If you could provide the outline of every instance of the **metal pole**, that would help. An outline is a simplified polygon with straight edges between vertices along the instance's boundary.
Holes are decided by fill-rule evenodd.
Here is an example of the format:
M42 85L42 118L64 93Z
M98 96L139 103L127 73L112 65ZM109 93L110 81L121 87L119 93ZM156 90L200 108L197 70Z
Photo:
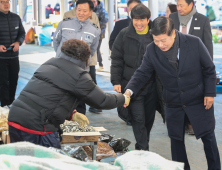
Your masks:
M108 0L105 0L104 4L105 6L105 10L108 11Z
M148 2L148 6L151 12L151 19L153 20L158 17L158 8L159 10L158 5L158 0L149 0Z
M63 18L64 14L64 13L68 11L68 0L61 0L61 6L60 10L61 20Z
M109 37L113 29L114 23L113 25L114 21L113 13L114 11L114 0L108 0L108 13L109 17L108 26L108 31Z
M21 17L22 21L26 21L27 9L27 0L19 0L19 16Z
M118 4L117 0L115 0L115 21L118 21Z
M68 0L64 0L64 13L68 11ZM63 16L62 17L63 19Z
M33 0L33 20L37 21L35 22L38 23L38 0Z
M38 24L39 24L43 23L43 18L45 15L45 10L42 9L45 7L42 7L42 0L38 0Z
M11 7L10 11L14 13L17 13L17 0L12 0L11 3Z

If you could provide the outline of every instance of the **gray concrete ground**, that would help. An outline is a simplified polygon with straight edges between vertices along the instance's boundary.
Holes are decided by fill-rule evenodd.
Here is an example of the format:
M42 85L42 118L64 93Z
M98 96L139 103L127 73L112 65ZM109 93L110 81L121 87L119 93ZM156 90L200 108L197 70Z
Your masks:
M23 45L20 49L20 63L21 69L20 69L18 85L16 96L18 96L21 91L27 83L36 69L45 61L54 56L55 53L51 47L41 47L33 45ZM86 114L90 121L91 125L97 127L102 126L109 130L106 132L116 137L114 138L126 138L132 142L128 149L134 150L135 143L135 139L132 131L132 127L127 125L118 117L116 109L108 110L103 110L103 112L99 114L90 113L87 108L87 112ZM157 112L153 128L151 132L150 151L157 153L166 158L171 160L170 140L167 134L166 126L163 121L159 113ZM193 136L186 135L186 145L188 157L192 170L202 170L207 169L207 164L201 140L198 140ZM216 128L215 132L220 153L221 159L222 161L222 111L222 95L218 95L215 99L215 106ZM97 78L98 86L102 88L106 92L114 93L112 86L110 82L110 77L109 73L101 72L97 72ZM222 72L222 56L221 51L222 44L214 44L215 57L214 61L216 66L218 70ZM102 48L105 46L104 42L101 49L103 54L105 71L109 72L109 68L110 64L109 55L108 48Z

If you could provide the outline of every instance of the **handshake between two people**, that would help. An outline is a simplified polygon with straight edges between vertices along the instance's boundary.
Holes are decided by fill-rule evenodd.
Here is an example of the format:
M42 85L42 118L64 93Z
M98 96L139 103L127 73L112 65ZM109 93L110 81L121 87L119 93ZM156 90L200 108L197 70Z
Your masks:
M129 90L125 90L127 91L123 94L125 98L124 108L125 106L125 108L129 105L130 101L131 97L130 99L131 93ZM119 93L121 93L121 85L114 85L113 90Z
M84 114L80 113L75 110L74 110L70 118L71 121L76 121L79 125L80 127L84 127L88 125L89 124L89 120L88 119ZM125 99L124 107L125 107L129 106L131 93L128 89L123 95L124 95ZM115 91L119 93L121 93L121 85L115 85L114 88Z

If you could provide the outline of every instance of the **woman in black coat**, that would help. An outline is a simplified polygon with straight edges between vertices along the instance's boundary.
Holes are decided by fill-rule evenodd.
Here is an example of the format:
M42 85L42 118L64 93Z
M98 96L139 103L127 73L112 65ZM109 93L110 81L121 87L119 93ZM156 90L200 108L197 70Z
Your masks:
M130 99L121 94L114 94L104 93L94 82L89 74L85 69L89 60L90 54L90 47L84 42L76 39L72 39L63 43L61 56L58 58L53 58L44 63L34 74L17 99L13 103L8 117L9 131L11 142L26 141L48 147L50 146L60 148L60 143L57 132L61 123L62 125L65 120L77 121L80 125L84 126L89 123L87 118L82 114L75 111L73 112L77 106L80 100L81 100L93 107L104 109L112 109L118 106L122 106L126 100L128 106L129 100Z

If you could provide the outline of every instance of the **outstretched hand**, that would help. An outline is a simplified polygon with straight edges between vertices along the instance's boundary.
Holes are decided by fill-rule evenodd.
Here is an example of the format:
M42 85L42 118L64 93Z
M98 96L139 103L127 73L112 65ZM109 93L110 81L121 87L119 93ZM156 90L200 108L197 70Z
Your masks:
M131 93L128 89L124 94L125 100L124 108L125 106L125 108L129 105L130 101L131 97L130 99Z
M84 127L89 124L89 121L87 117L81 113L77 112L74 112L74 113L71 120L74 121L76 121L79 125L80 127Z

